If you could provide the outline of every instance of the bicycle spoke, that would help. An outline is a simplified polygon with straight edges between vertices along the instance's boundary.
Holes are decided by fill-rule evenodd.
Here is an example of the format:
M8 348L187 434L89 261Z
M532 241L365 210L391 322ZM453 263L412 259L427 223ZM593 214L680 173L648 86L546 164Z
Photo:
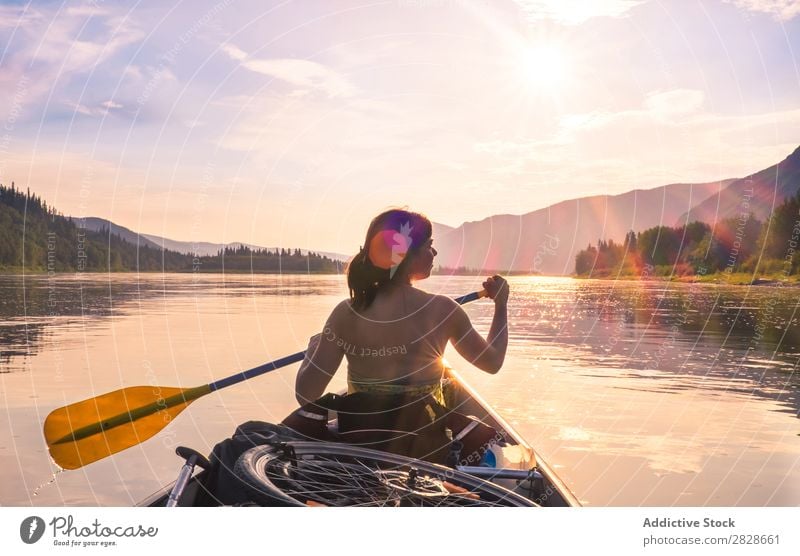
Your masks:
M329 506L409 506L456 507L531 505L529 501L500 487L477 478L424 462L373 450L331 443L297 442L274 448L267 446L260 448L265 451L260 468L267 481L264 485L267 496L272 490L283 499L293 500L299 504L313 503Z

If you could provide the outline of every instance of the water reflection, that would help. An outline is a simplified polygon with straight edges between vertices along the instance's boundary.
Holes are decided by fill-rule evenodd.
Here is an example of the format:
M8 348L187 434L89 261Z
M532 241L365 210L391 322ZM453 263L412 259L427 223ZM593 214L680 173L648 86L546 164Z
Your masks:
M21 358L29 355L28 348L29 345L39 346L42 342L44 324L27 323L18 324L7 321L0 322L0 373L7 373L12 371L12 358Z
M739 288L718 286L513 277L510 306L510 351L500 375L485 375L463 361L451 360L477 388L557 469L585 502L603 505L797 505L800 444L797 429L798 318L796 294L788 288ZM0 277L0 387L7 403L7 419L0 421L0 462L13 479L0 482L0 501L15 504L131 504L175 478L174 442L207 452L245 419L279 420L294 407L294 366L199 401L160 436L76 474L65 473L33 499L31 492L53 473L41 437L41 422L48 412L67 403L130 385L196 386L301 349L346 292L344 277L295 275L114 275ZM435 277L420 284L424 289L453 297L474 289L480 278ZM486 334L492 321L492 303L482 300L464 307L479 330ZM338 373L333 389L344 386L344 373Z
M37 275L30 276L12 275L0 275L0 373L24 372L28 358L41 352L53 327L68 327L73 326L92 327L105 326L102 321L113 316L123 317L155 309L151 301L184 298L189 302L197 303L200 298L233 298L249 296L277 296L281 297L339 295L343 290L340 276L213 274L82 274Z
M526 353L533 343L568 346L566 363L591 377L603 372L653 382L652 388L666 392L693 389L721 389L734 394L763 396L780 402L789 411L798 414L797 370L800 335L797 289L774 287L738 287L648 282L554 279L515 279L510 314L511 344ZM199 311L206 300L259 296L342 296L345 290L342 276L273 275L137 274L90 275L0 276L0 373L24 370L24 359L38 353L47 341L48 330L55 326L102 326L102 319L158 309L159 305L149 302L160 298L195 303ZM476 317L476 324L489 325L490 313ZM551 350L544 355L552 360L560 352Z
M648 282L555 279L519 283L516 289L520 291L511 310L511 339L520 349L531 341L566 346L564 367L594 377L606 372L608 376L625 376L639 380L635 388L674 393L698 389L748 397L757 396L778 402L784 411L798 415L800 408L797 395L800 336L797 288L779 287L746 287ZM547 359L558 358L559 351L545 348Z

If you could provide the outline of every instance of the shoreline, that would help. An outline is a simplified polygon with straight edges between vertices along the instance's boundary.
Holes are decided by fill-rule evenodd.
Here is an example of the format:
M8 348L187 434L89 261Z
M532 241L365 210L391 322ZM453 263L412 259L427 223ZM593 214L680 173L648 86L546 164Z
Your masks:
M533 274L520 272L507 272L488 271L480 272L431 273L432 276L482 277L488 275L500 274L505 277L525 277L570 278L577 280L663 282L699 284L744 286L789 287L800 287L800 275L792 275L788 278L782 275L766 275L753 278L750 274L738 273L734 274L718 273L707 275L661 276L620 275L612 276L558 275ZM99 270L85 271L48 271L43 269L29 270L0 268L0 276L65 277L111 275L133 274L150 275L272 275L347 276L345 272L332 272L289 270L278 271L226 270L123 270L107 271Z
M117 274L248 274L279 275L291 274L347 276L344 271L338 272L295 270L256 271L248 269L189 270L139 270L135 269L125 270L83 270L49 271L45 269L25 270L17 268L0 268L0 275L18 275L45 276L52 275L57 276L90 274L95 275L102 274L106 275ZM513 271L509 272L493 270L486 270L482 271L444 272L432 272L430 276L449 276L482 277L498 274L505 277L558 277L569 278L569 275L552 275L554 276Z
M783 287L789 286L794 287L800 286L800 276L796 275L786 276L782 274L763 275L755 277L745 273L737 273L729 274L724 272L704 275L660 276L651 276L644 277L637 275L597 276L573 275L573 278L581 280L606 280L610 281L617 280L652 282L667 282L697 284L743 286L760 286Z
M0 269L0 276L60 276L95 275L138 274L152 275L159 274L179 274L183 275L202 274L206 275L221 274L233 274L242 275L247 274L270 275L327 275L340 276L344 273L287 270L281 271L261 271L239 270L207 270L203 271L185 270L123 270L107 271L103 270L57 271L53 272L45 270Z

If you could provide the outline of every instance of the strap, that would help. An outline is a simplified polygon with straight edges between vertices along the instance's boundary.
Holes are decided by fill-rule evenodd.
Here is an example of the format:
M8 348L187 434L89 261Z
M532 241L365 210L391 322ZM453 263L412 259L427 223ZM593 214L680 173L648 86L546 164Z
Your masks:
M475 420L471 420L471 422L465 427L454 437L454 441L461 441L465 437L473 430L479 425L479 421Z

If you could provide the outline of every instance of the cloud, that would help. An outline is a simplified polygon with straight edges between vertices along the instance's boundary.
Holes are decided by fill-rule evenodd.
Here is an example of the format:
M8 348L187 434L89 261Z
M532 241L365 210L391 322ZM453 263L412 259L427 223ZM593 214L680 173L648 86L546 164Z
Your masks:
M243 60L247 58L247 54L243 51L234 45L226 43L226 44L221 45L220 49L230 57L234 60Z
M744 10L772 15L776 20L785 22L790 20L800 13L800 1L796 0L723 0L727 3L732 3L737 7Z
M243 51L234 45L226 43L220 47L230 58L241 63L244 68L257 73L270 76L295 86L319 90L325 93L330 97L353 97L357 91L356 87L343 76L331 69L319 63L301 59L257 59L251 58Z
M128 78L134 79L135 80L139 80L143 78L143 75L141 67L131 64L126 66L123 70L123 75Z
M366 153L374 156L414 146L419 140L415 133L423 134L427 128L425 122L410 120L392 104L373 100L362 102L351 98L346 105L332 99L310 95L290 96L272 94L255 96L234 96L215 102L215 106L223 110L235 109L238 113L235 123L227 134L220 137L220 146L229 150L256 153L263 159L275 160L287 157L301 164L307 164L308 153L327 153L334 150L341 156L356 161Z
M95 109L90 108L84 105L77 103L73 103L67 102L66 105L76 113L88 116L92 116L95 115Z
M144 31L136 27L132 21L114 17L105 18L99 30L92 29L92 33L88 32L87 19L97 17L99 13L87 14L80 10L74 14L59 15L57 19L47 23L46 29L27 29L28 35L36 41L35 47L31 48L34 61L45 62L57 67L60 75L82 74L87 73L114 55L125 46L136 43L146 36ZM80 38L87 34L92 35L90 39ZM22 55L27 57L29 53L17 51Z
M200 128L205 126L207 125L205 121L203 121L196 119L190 119L183 122L186 127L190 129Z
M671 117L683 114L690 114L699 110L703 103L705 95L702 91L687 89L677 89L669 91L649 93L644 103L645 109L650 113L657 117Z
M66 13L70 15L85 16L95 16L106 15L109 13L108 9L97 5L93 3L89 3L87 4L71 6L66 9Z
M40 12L33 10L28 7L14 6L6 6L0 5L0 29L10 29L23 28L41 21L42 15Z
M517 176L521 184L553 180L588 193L592 191L621 192L636 187L656 186L676 182L701 182L745 175L750 172L773 165L794 150L800 140L796 130L800 128L800 109L779 110L757 114L720 114L704 108L704 94L699 90L678 89L669 91L654 91L644 96L640 107L616 112L600 111L567 115L560 119L557 132L546 138L497 138L477 143L474 147L475 155L486 157L481 164L495 175Z
M87 116L99 116L103 117L108 115L111 112L124 108L124 106L111 100L107 100L96 106L87 106L83 104L67 102L66 105L75 112Z
M56 5L31 11L25 6L0 6L0 30L5 31L0 39L6 41L3 70L0 74L0 106L7 105L24 85L24 117L35 116L36 110L43 110L38 101L46 96L58 99L70 83L91 73L100 65L108 61L127 46L139 42L146 34L132 19L113 15L108 9L86 4L78 4L62 11ZM82 101L71 99L66 102L82 113L94 109L80 106Z
M599 17L621 17L633 8L647 0L513 0L530 20L540 20L545 19L554 20L567 25L579 25L592 18Z

